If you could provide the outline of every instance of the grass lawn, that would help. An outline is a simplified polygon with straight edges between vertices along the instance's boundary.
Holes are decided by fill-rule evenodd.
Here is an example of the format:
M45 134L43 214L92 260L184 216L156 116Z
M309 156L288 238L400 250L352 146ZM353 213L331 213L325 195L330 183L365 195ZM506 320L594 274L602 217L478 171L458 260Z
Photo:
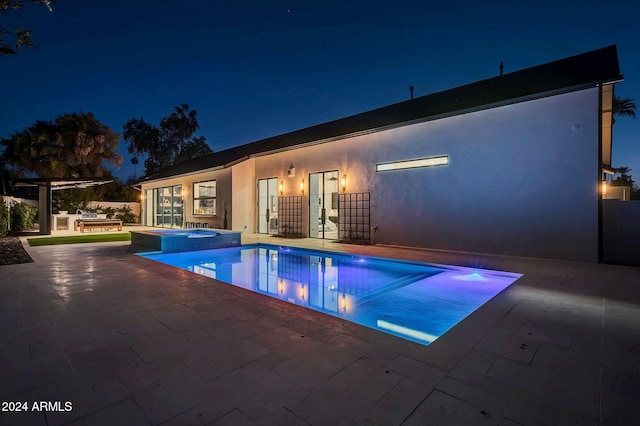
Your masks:
M89 243L102 242L127 241L132 240L129 232L124 233L97 234L85 235L79 235L69 236L53 237L31 238L26 238L30 246L58 245L63 244Z

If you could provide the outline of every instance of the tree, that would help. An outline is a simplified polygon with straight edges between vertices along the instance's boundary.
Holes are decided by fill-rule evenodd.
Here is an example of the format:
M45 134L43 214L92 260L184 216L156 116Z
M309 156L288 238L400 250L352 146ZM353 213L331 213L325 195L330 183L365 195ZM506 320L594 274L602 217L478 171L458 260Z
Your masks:
M85 178L102 177L106 171L105 162L120 168L122 157L117 154L119 136L97 120L92 113L74 113L60 116L52 121L39 120L30 127L14 134L0 143L6 147L3 157L5 162L19 171L31 173L43 178Z
M199 127L197 120L197 113L195 110L191 110L188 104L183 103L179 106L174 106L174 112L169 116L163 119L160 124L161 128L168 133L167 137L175 138L177 143L179 152L183 151L185 144L187 143L187 139L191 137Z
M614 96L613 99L612 109L614 118L612 123L615 123L615 117L629 117L636 118L635 110L636 106L632 98L621 98L617 96Z
M134 155L132 159L132 164L137 164L139 155L147 154L147 158L144 163L146 170L158 170L161 168L162 157L158 154L161 144L160 130L140 118L141 119L130 119L124 126L123 137L128 144L127 149L129 153Z
M132 157L130 160L131 163L134 167L133 180L135 183L136 179L136 170L137 166L139 163L139 161L137 157Z
M179 162L184 161L208 154L213 152L206 142L206 138L193 136L199 128L197 120L197 112L192 109L185 103L174 107L174 112L160 120L159 129L141 119L132 119L125 123L123 135L125 140L128 144L128 152L134 155L132 159L132 164L137 164L139 155L147 155L144 162L145 170L145 175L152 175L169 166Z
M212 153L211 149L206 142L205 137L196 137L186 142L182 149L175 159L175 163L185 161L202 156Z
M619 167L615 169L615 173L621 175L611 181L611 186L629 186L632 188L634 188L635 183L630 174L631 169L627 167Z
M30 30L21 28L16 26L13 30L9 30L0 25L0 55L16 54L25 46L37 48L31 38L34 33ZM55 0L0 0L0 9L4 12L10 9L16 10L21 8L22 4L35 3L44 4L51 13L53 10L51 4L55 4ZM5 41L5 36L14 40L9 43Z

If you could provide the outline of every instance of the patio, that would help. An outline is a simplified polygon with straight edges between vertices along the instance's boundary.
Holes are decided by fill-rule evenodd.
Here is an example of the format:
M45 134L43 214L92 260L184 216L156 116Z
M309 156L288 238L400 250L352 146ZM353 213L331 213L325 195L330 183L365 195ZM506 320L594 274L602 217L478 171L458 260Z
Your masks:
M393 247L343 245L315 239L287 240L257 235L244 235L243 243L264 242L524 273L523 277L443 336L427 347L135 256L128 251L129 243L108 243L31 247L22 239L35 263L0 266L0 358L4 367L0 400L29 402L29 412L2 412L0 423L37 425L164 424L303 424L514 425L559 424L601 425L639 423L640 381L640 268ZM55 411L32 411L32 402L61 402ZM73 407L64 412L67 400Z

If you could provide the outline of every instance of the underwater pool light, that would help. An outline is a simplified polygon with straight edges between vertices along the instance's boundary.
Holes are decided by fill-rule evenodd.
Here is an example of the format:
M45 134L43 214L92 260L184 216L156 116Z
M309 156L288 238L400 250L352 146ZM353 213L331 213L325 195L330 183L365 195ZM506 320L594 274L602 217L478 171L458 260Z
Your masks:
M490 279L477 272L467 273L469 274L460 275L456 275L450 278L457 280L462 281L470 281L485 282L490 281Z

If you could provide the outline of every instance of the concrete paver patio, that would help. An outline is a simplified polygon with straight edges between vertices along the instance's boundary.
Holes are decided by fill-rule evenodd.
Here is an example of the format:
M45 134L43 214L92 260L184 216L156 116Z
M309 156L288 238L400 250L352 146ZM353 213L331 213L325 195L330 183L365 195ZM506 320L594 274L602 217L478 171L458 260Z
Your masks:
M0 382L0 424L50 425L243 424L296 424L519 425L574 424L579 425L640 424L640 275L640 268L376 246L352 246L311 239L291 240L247 234L243 243L258 241L523 273L523 277L427 347L136 256L128 251L128 243L83 244L26 248L36 263L0 267L0 358L3 369ZM61 404L38 411L31 408L39 401ZM28 411L18 412L8 402L28 402Z

